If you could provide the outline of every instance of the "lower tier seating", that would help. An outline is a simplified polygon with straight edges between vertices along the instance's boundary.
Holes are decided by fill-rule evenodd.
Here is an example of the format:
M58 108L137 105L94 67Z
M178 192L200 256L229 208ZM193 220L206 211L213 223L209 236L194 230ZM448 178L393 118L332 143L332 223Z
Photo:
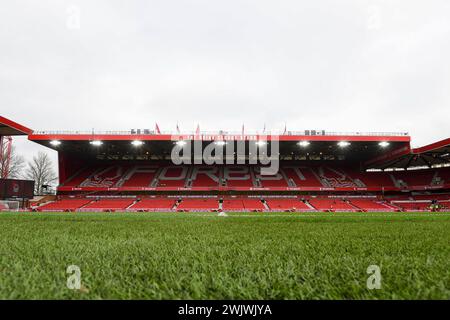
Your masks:
M219 206L219 204L218 199L187 199L187 198L182 200L177 209L180 211L209 211L218 210Z
M426 202L420 201L413 201L409 202L394 202L396 205L400 207L406 211L427 211L429 210L431 205L431 201L424 201Z
M57 212L58 211L62 212L65 211L75 211L92 202L92 199L89 199L84 198L80 199L63 199L43 205L38 208L38 211L45 211L49 212L53 211Z
M175 205L175 201L174 199L166 198L152 198L150 199L143 199L137 202L130 207L129 206L128 211L171 211Z
M88 204L88 205L84 206L82 210L85 211L124 211L129 207L135 202L135 198L128 198L126 199L101 199Z
M409 194L399 195L390 195L385 198L380 195L371 197L339 196L339 198L330 196L302 196L302 200L298 197L266 196L253 197L245 196L225 196L222 200L219 195L215 197L191 198L180 196L181 200L175 196L133 197L96 198L92 197L78 198L61 197L60 199L32 208L38 211L96 211L100 212L107 211L129 211L133 212L142 211L217 211L221 209L225 211L246 212L255 211L259 212L268 211L281 211L304 212L312 211L337 212L375 211L382 212L405 211L430 211L431 204L435 202L447 210L450 206L450 194L443 193L439 194L431 194L413 195Z
M333 198L312 198L308 201L313 207L320 211L358 211L358 208L355 207L341 199Z
M269 198L271 199L266 199L266 202L271 211L277 211L315 211L314 210L303 202L296 198L288 199L289 198L283 199L279 199Z
M386 212L395 211L395 208L377 200L365 199L351 199L350 202L355 206L359 208L364 211L375 211Z

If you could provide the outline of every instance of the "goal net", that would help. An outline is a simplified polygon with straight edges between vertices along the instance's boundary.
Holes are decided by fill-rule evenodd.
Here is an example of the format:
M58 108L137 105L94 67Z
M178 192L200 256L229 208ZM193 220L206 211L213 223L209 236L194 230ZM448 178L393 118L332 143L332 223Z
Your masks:
M18 211L20 208L20 202L18 201L14 201L6 200L8 201L0 200L0 211Z

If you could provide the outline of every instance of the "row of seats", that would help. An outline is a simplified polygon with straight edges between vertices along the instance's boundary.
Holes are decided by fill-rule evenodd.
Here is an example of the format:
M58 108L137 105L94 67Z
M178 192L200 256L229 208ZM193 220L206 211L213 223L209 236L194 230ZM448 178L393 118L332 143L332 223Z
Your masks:
M450 169L419 170L404 172L358 172L350 168L341 168L329 166L292 166L282 165L278 173L272 176L265 176L260 174L260 168L256 166L173 166L168 165L153 165L145 166L129 165L99 166L89 167L81 170L60 185L60 186L78 188L88 187L111 188L125 188L129 187L138 188L158 187L183 188L209 188L221 186L228 187L251 188L285 188L289 187L334 188L354 188L424 186L436 186L436 184L450 183Z
M429 210L432 200L400 200L384 201L374 198L345 198L315 197L311 196L301 199L296 197L290 198L278 198L266 197L265 199L240 197L233 198L225 197L222 202L217 198L184 198L180 199L163 197L149 198L103 198L97 199L81 198L77 199L65 198L44 205L37 208L38 211L174 211L215 211L219 210L230 211L295 211L299 212L314 211L352 212L361 211L418 211ZM441 195L439 203L450 207L450 195Z

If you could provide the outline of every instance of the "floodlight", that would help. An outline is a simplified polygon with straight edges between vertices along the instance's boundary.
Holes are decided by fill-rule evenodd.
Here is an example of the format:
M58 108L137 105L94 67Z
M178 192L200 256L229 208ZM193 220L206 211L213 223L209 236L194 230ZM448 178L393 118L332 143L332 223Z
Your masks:
M298 145L302 147L306 147L310 145L310 142L308 141L301 141L297 143Z
M94 146L99 146L103 145L103 142L99 140L93 140L95 141L91 141L90 144Z
M51 145L56 147L60 145L61 145L61 141L57 140L52 140L54 141L50 141L50 143Z
M350 142L344 141L340 141L339 143L338 141L338 146L342 148L344 148L350 145Z
M257 141L256 144L257 146L262 147L260 146L264 146L268 143L265 141L259 140L261 141Z
M391 144L389 142L383 141L381 142L379 142L379 146L383 147L384 148L389 146Z
M136 141L132 141L131 144L136 147L142 146L144 143L143 141L135 140Z
M187 144L186 141L180 140L181 141L177 141L176 144L176 145L181 146L183 146Z

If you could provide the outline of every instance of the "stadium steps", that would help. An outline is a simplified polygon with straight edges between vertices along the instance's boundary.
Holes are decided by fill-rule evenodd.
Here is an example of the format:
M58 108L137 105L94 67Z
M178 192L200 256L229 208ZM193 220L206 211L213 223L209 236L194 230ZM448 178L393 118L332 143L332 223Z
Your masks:
M94 176L102 172L107 169L104 167L99 167L98 169L93 171L91 175L87 176L89 177L87 178L78 185L81 187L83 187L84 186L91 181Z
M271 211L269 210L271 210L267 203L268 202L264 199L261 199L262 204L263 203L265 210Z
M85 166L84 168L79 169L79 170L68 178L62 183L61 182L60 186L65 186L65 185L70 183L73 180L80 175L81 175L82 172L86 170Z
M433 176L431 183L431 186L439 186L444 184L446 182L439 176L439 172L437 171L436 171Z
M344 199L343 201L348 204L348 205L352 207L357 211L360 211L358 212L364 211L363 209L355 205L350 201L348 199Z
M30 207L38 207L45 204L56 201L57 199L55 195L48 195L46 196L37 196L30 200Z
M252 167L249 167L249 171L251 182L252 180L253 187L254 187L258 188L259 186L257 185L257 181L254 171ZM262 186L261 182L260 180L260 185Z
M164 168L160 167L155 174L154 178L151 183L150 186L150 187L155 188L159 185L159 176L160 176L163 169Z
M136 200L130 204L125 210L127 211L133 206L140 201L138 199L134 199Z
M178 208L182 201L183 200L179 199L177 201L176 199L174 206L173 205L172 210L176 210L174 211L178 210Z
M82 209L87 206L94 202L96 200L91 200L91 201L83 205L76 210L78 210Z
M133 167L130 167L129 169L124 172L122 176L117 182L114 187L122 187L126 181L130 178L130 175L133 171Z
M306 206L308 206L311 210L318 211L315 207L310 204L308 200L304 199L306 200L302 200L302 202L304 202Z
M287 180L288 184L288 186L292 188L296 188L297 186L295 182L292 178L288 178Z
M379 202L383 205L390 209L393 209L395 211L403 211L403 208L391 202L385 201L381 201L383 202Z

